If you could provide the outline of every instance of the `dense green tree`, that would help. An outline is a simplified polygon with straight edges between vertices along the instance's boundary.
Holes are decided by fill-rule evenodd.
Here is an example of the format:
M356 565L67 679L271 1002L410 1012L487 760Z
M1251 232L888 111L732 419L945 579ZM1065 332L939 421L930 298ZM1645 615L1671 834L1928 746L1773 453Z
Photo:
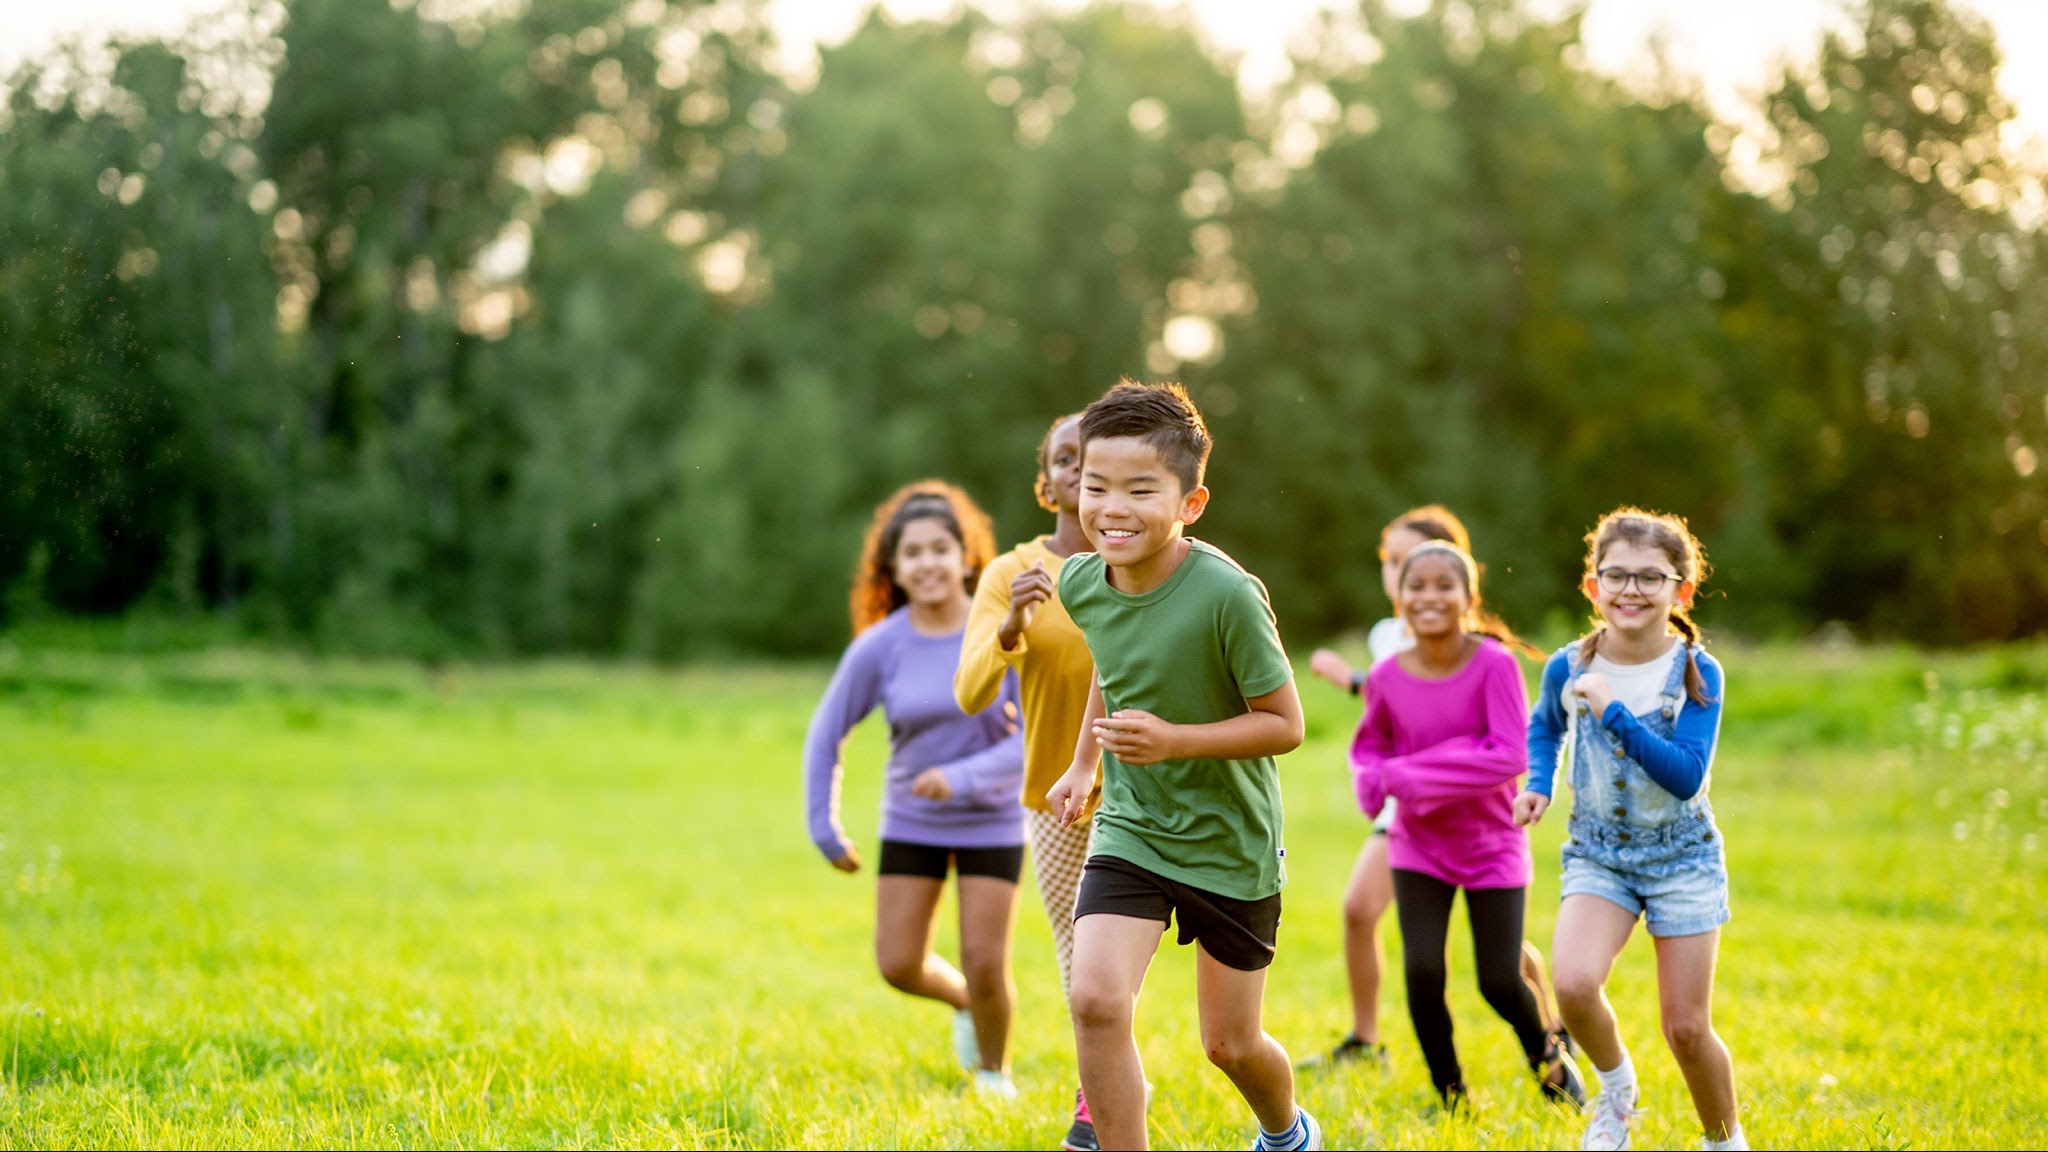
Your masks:
M1380 614L1373 534L1400 507L1440 499L1472 521L1496 603L1520 624L1575 618L1579 535L1606 507L1636 501L1689 515L1720 567L1712 623L1775 632L1841 619L1868 633L1948 642L2019 635L2048 625L2048 514L2039 459L2048 430L2042 173L2003 142L1997 47L1984 23L1937 0L1875 0L1762 102L1760 127L1720 124L1673 78L1647 93L1586 69L1577 22L1507 0L1441 0L1405 18L1373 0L1332 17L1275 96L1251 103L1177 10L1115 6L898 24L876 13L804 77L779 75L758 3L584 0L507 7L343 0L241 0L169 41L60 48L5 79L0 146L0 604L39 598L72 612L220 611L261 630L342 648L421 654L825 652L845 638L844 584L870 507L900 482L935 474L966 484L1014 540L1045 526L1029 490L1032 452L1047 424L1124 376L1185 378L1217 431L1216 498L1199 530L1268 579L1288 637L1299 645Z

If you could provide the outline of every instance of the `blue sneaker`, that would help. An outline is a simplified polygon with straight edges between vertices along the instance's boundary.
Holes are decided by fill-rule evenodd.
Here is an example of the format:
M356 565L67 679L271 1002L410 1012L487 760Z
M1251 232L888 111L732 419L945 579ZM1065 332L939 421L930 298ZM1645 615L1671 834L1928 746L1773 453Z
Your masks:
M1252 1146L1253 1152L1323 1152L1323 1135L1319 1124L1312 1115L1297 1106L1297 1116L1294 1124L1286 1134L1276 1140L1270 1139L1261 1127Z

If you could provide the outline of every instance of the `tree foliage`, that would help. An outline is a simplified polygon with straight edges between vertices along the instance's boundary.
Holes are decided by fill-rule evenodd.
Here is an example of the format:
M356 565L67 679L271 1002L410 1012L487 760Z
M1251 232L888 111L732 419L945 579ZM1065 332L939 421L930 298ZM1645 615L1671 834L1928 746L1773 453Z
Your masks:
M0 591L78 612L209 611L333 647L418 654L818 652L844 640L842 590L867 508L905 479L940 474L969 486L1013 539L1039 531L1031 457L1045 426L1124 376L1186 379L1219 437L1202 531L1267 578L1289 635L1318 636L1377 616L1376 529L1409 503L1446 501L1473 523L1495 605L1528 624L1571 607L1584 527L1623 501L1689 515L1719 566L1708 622L1778 632L1840 619L1869 634L1948 642L2016 636L2048 625L2048 519L2038 453L2048 436L2048 315L2040 169L2004 141L1998 46L1983 22L1937 0L1875 0L1774 87L1743 136L1674 83L1646 94L1585 67L1576 17L1546 18L1508 0L1447 1L1399 18L1373 0L1330 20L1283 87L1255 102L1174 12L1125 7L902 24L874 14L807 77L780 75L758 6L654 0L565 0L510 9L404 1L244 0L170 41L64 46L11 76L0 115Z

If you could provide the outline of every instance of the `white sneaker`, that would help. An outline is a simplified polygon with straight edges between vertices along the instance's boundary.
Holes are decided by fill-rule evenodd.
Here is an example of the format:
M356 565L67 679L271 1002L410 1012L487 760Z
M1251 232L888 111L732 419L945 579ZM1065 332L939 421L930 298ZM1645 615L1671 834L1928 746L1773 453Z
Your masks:
M988 1069L975 1069L973 1087L977 1094L1005 1101L1017 1099L1019 1093L1009 1073Z
M969 1071L979 1069L981 1059L976 1028L970 1010L959 1009L954 1012L953 1027L953 1041L957 1060L962 1068Z
M1594 1100L1591 1107L1592 1117L1582 1141L1581 1148L1587 1150L1619 1150L1629 1148L1631 1123L1641 1110L1635 1106L1640 1092L1632 1092L1630 1100L1624 1103L1614 1092L1602 1091Z

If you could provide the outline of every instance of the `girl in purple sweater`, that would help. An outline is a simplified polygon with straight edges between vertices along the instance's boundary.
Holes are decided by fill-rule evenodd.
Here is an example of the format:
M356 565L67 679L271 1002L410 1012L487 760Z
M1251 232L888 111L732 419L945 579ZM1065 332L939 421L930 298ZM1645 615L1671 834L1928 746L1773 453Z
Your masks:
M1533 864L1527 835L1512 818L1517 782L1526 769L1527 696L1519 665L1507 646L1528 647L1479 608L1478 568L1467 552L1448 542L1430 541L1411 550L1399 568L1396 605L1415 641L1414 647L1374 666L1365 685L1367 706L1351 748L1356 797L1367 816L1375 816L1389 797L1399 800L1401 815L1390 834L1389 856L1401 932L1410 1016L1439 1098L1446 1108L1462 1106L1466 1093L1446 999L1446 943L1453 898L1464 889L1482 997L1514 1030L1547 1098L1582 1108L1585 1088L1570 1055L1546 1026L1534 993L1520 975L1524 913Z
M879 507L865 540L851 596L854 638L811 721L804 751L809 835L825 858L842 872L857 873L862 857L840 823L841 746L852 729L879 705L890 724L890 748L881 818L875 955L883 977L894 988L953 1007L955 1054L981 1089L1006 1098L1016 1094L1007 1071L1007 1038L1016 999L1009 968L1010 939L1024 850L1023 761L1014 678L1007 680L993 705L969 716L955 702L953 687L975 579L995 552L989 519L962 490L928 479L901 488ZM959 875L960 967L932 951L933 923L949 868Z

